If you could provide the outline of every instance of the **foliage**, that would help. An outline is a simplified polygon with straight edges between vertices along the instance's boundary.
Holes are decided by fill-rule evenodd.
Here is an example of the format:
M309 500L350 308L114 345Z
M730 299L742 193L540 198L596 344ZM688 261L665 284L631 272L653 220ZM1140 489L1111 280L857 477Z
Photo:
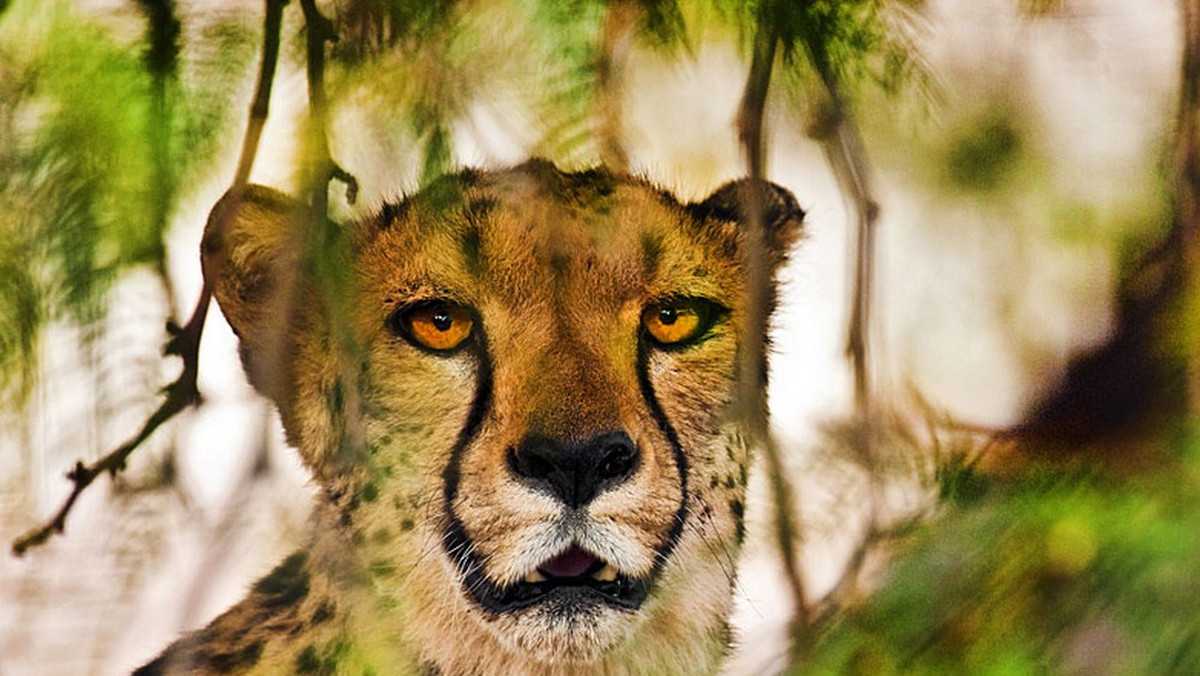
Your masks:
M216 128L225 120L225 97L230 85L216 78L198 78L184 85L170 75L174 66L161 47L143 57L97 20L63 2L43 4L30 2L13 4L0 18L0 209L0 394L14 403L22 401L30 386L39 333L48 321L63 319L87 325L103 316L105 289L122 270L136 265L164 266L164 212L181 178L212 155ZM169 104L165 143L155 133L155 77L165 83L161 92ZM246 54L233 49L219 55L235 63Z
M939 518L924 527L905 556L891 569L883 586L866 604L839 618L796 673L831 674L1017 674L1038 673L1185 674L1200 670L1200 621L1194 610L1200 602L1200 576L1195 558L1200 546L1200 436L1195 429L1178 443L1188 449L1188 461L1181 470L1128 482L1091 470L1035 467L1010 482L983 477L964 467L947 478L955 497Z

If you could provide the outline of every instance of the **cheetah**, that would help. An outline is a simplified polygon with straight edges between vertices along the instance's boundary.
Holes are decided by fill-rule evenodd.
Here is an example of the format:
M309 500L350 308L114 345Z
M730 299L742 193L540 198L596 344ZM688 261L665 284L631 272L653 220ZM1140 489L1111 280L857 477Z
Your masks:
M204 628L183 637L135 674L703 674L716 672L731 640L729 624L751 453L745 419L735 409L742 361L748 335L764 335L769 318L748 311L747 193L761 187L771 279L802 230L803 212L790 192L771 183L730 182L702 201L686 203L641 178L596 169L567 173L536 159L510 169L460 171L351 224L327 228L340 240L324 260L306 256L297 225L310 217L303 203L260 185L221 199L211 215L201 249L205 279L236 335L249 381L278 407L286 434L321 488L309 542L251 588L247 597ZM337 283L318 283L334 269Z

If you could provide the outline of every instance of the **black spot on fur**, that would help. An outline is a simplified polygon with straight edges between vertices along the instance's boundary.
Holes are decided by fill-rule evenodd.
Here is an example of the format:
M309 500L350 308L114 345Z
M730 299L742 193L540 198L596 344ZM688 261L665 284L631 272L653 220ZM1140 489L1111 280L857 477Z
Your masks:
M336 609L331 601L327 600L320 603L312 615L310 621L311 625L316 626L323 624L334 617Z
M363 488L361 494L362 500L368 503L374 502L378 496L378 487L373 483L367 483Z
M591 205L598 200L610 196L615 190L620 181L613 174L606 170L596 168L568 175L571 180L572 196L579 203Z
M310 583L308 571L305 567L307 562L307 553L297 552L286 559L268 575L257 582L253 588L253 592L262 597L258 604L265 608L274 609L294 604L307 596Z
M737 543L740 544L744 541L745 534L744 513L744 504L739 500L730 500L729 504L730 510L735 520L735 538Z
M390 577L394 575L396 571L396 565L392 561L385 559L375 559L368 564L368 571L372 577Z
M642 257L642 270L644 275L649 276L653 274L658 268L659 263L663 250L663 243L660 237L656 237L649 233L643 233L640 241Z
M260 641L253 641L227 651L208 654L202 662L208 667L220 673L229 673L237 671L250 669L260 660L264 644Z
M296 663L296 673L316 676L333 676L340 673L344 673L340 668L343 659L349 650L349 643L339 640L320 648L315 645L308 646L298 657Z
M383 545L389 543L392 539L392 533L386 528L377 529L372 536L372 541L377 544Z
M552 270L556 277L563 278L568 274L570 265L570 258L566 253L560 252L553 252L550 257L549 263Z
M380 230L384 230L393 226L396 222L404 219L409 209L409 201L402 201L400 202L388 202L383 205L377 219L378 226Z
M401 521L400 527L403 532L407 532L412 530L415 525L414 521L410 518L406 518Z
M457 176L459 185L463 188L470 188L475 187L480 183L481 173L478 169L472 168L464 168Z
M296 661L296 672L299 674L316 674L320 668L320 661L317 655L314 645L310 645L301 652Z
M463 233L460 243L460 247L468 272L474 276L478 276L482 270L481 241L481 236L477 227L470 227Z

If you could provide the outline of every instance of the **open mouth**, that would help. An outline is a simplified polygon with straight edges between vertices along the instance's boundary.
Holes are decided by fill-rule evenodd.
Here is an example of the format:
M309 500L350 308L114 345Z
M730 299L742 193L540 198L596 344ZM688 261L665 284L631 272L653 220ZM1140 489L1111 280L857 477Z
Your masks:
M648 582L623 574L614 566L576 545L572 544L568 549L544 562L531 571L519 582L496 590L499 604L507 609L524 607L556 598L581 602L598 602L624 609L636 609L646 597Z

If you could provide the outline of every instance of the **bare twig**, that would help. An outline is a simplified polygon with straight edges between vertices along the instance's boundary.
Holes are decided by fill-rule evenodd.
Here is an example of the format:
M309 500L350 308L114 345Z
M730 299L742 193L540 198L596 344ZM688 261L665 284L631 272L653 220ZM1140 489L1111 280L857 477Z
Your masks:
M766 346L764 334L772 297L765 214L767 199L763 182L765 171L765 106L778 40L767 13L763 9L758 20L750 70L738 114L737 128L750 176L751 196L745 201L747 210L749 262L747 299L750 330L745 338L746 344L741 358L740 369L743 375L739 399L750 427L753 442L763 447L775 510L774 519L776 539L789 589L796 606L796 635L804 636L803 628L809 624L809 601L796 553L796 545L801 539L800 525L794 513L793 491L778 448L770 433L765 410L765 380L761 358Z
M353 464L361 460L365 443L364 430L355 421L359 420L360 403L357 385L358 370L351 357L358 351L353 339L345 327L351 323L340 319L339 314L345 312L345 305L337 300L338 287L345 279L345 271L330 268L331 248L336 247L335 234L328 226L328 193L330 180L339 180L347 185L347 201L354 202L358 188L356 179L332 160L327 137L328 105L324 82L326 44L338 40L333 23L321 13L313 0L299 0L306 19L307 41L307 78L309 93L309 108L308 143L311 218L305 225L308 229L301 234L306 269L317 269L317 280L336 343L338 368L344 385L346 415L342 433L339 462ZM290 312L296 299L296 288L289 288L284 301Z
M179 356L183 362L183 370L176 380L165 388L166 399L147 420L139 432L127 442L90 465L78 461L67 477L73 484L72 491L53 518L14 541L11 551L18 557L30 548L43 544L54 534L64 532L66 519L80 495L100 475L106 473L114 476L125 468L128 457L162 425L184 410L200 403L202 399L197 386L199 348L204 325L211 299L211 290L205 285L190 319L184 327L178 328L169 323L168 330L172 335L164 350L165 355ZM245 188L254 162L262 129L265 122L279 48L283 8L288 0L266 0L263 52L258 81L236 173L230 191L236 193Z
M1200 269L1200 0L1180 0L1184 40L1181 68L1181 88L1178 105L1176 139L1176 225L1182 241L1185 272L1189 277L1185 288L1194 296ZM1188 392L1187 412L1193 416L1200 412L1200 360L1197 356L1197 347L1193 342L1186 357ZM1187 299L1187 311L1196 312L1200 302L1194 297Z
M869 558L881 548L910 536L918 526L925 522L927 516L922 514L889 526L880 526L878 521L874 519L868 524L868 529L852 554L837 582L831 590L814 605L813 614L813 626L819 629L826 627L843 611L852 604L861 591L864 571Z
M129 456L163 424L185 409L201 402L201 397L196 385L199 343L211 295L205 289L191 318L183 329L174 329L175 334L168 343L165 352L183 358L184 368L178 379L166 388L166 399L149 418L137 435L116 449L90 465L84 465L80 460L66 476L74 485L64 504L49 522L28 532L13 543L12 552L18 557L31 547L43 544L52 534L64 532L66 518L80 495L100 474L107 473L113 476L124 469Z
M326 128L328 117L328 101L324 84L325 58L325 44L338 41L333 23L318 10L314 0L300 0L306 23L307 80L309 93L310 135L310 146L308 150L310 159L311 205L315 214L323 220L327 214L328 200L328 183L335 179L347 185L347 202L354 203L358 188L357 180L331 159Z
M815 36L806 33L804 44L810 60L820 77L826 96L826 109L813 131L814 138L821 144L843 194L847 197L854 212L856 235L850 321L847 332L847 354L852 364L856 408L863 419L871 419L870 313L872 301L875 227L880 210L873 186L872 174L860 133L841 90L841 85L823 46L816 42Z
M622 71L628 51L624 43L629 40L634 21L640 8L627 0L618 0L609 4L603 23L599 55L596 64L596 122L602 163L613 170L624 171L628 169L628 155L621 141L621 113Z
M255 95L252 101L239 161L231 189L238 190L247 185L256 154L258 145L269 111L270 96L278 59L283 9L289 0L265 0L264 35L263 49Z

